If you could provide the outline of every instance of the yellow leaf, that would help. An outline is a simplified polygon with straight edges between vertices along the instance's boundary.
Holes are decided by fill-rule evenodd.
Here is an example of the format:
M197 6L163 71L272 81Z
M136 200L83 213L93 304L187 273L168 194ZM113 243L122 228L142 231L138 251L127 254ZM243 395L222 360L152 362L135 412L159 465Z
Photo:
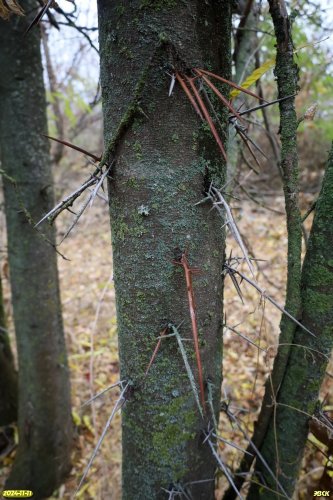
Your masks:
M273 58L268 60L264 63L258 68L253 71L250 76L246 78L244 82L240 86L246 89L252 85L265 73L275 65L276 58ZM313 46L324 41L328 39L326 38L317 42L309 43L298 47L292 52L295 54L300 50L308 47ZM235 97L240 94L240 91L235 89L230 94L231 99Z
M90 417L88 415L84 415L83 418L83 422L87 429L94 435L95 435L95 432L90 420Z
M241 85L241 87L246 89L252 85L265 73L275 65L275 58L268 60L264 63L258 68L253 71L245 80ZM230 98L234 98L241 93L239 92L241 91L234 89L230 94Z
M74 410L72 410L72 416L74 423L77 427L81 425L81 418L78 413Z

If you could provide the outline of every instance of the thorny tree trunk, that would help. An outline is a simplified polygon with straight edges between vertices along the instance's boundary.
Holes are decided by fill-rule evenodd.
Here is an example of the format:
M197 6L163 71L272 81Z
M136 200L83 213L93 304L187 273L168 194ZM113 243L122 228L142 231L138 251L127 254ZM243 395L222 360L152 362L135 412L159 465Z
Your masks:
M301 309L301 256L302 232L301 215L299 205L299 175L297 145L297 118L293 98L280 102L281 170L285 200L288 241L287 260L287 280L285 310L299 320ZM285 372L295 331L295 323L283 314L280 326L279 348L274 363L272 372L266 383L265 392L261 412L255 426L252 441L256 448L260 450L270 424L274 416L273 403L281 385ZM279 99L297 93L298 67L294 62L293 53L293 46L290 22L283 0L269 0L270 10L273 20L277 42L277 53L275 73L277 77ZM240 474L235 479L236 486L240 488L244 481L254 459L252 445L250 444L247 451L253 455L245 454L239 470ZM230 487L223 500L231 500L237 497L234 491ZM268 495L268 491L264 490L263 496Z
M72 427L71 418L69 377L64 340L57 271L56 254L53 248L42 239L28 222L27 210L35 221L53 206L53 194L48 143L40 134L47 133L45 94L41 61L39 29L35 29L24 39L23 34L36 10L37 4L32 0L20 2L28 15L23 18L13 17L10 22L0 22L0 89L1 97L0 120L0 143L2 167L5 172L4 179L5 205L7 225L10 275L19 364L19 408L18 413L19 445L13 468L6 486L10 488L33 490L35 498L47 497L60 484L70 467L70 451ZM48 229L46 235L54 242L54 229Z
M100 51L106 150L110 149L110 138L118 138L116 160L109 185L112 235L121 371L121 377L132 382L132 392L123 410L123 499L168 498L168 491L187 487L195 499L214 499L214 482L215 462L207 443L203 445L203 431L207 425L200 417L176 340L172 337L165 339L146 380L144 374L160 334L167 323L180 324L183 338L191 339L191 329L183 269L172 263L179 251L187 248L190 265L202 269L193 279L207 399L207 383L212 383L214 411L217 417L220 397L222 344L222 285L221 272L224 255L223 225L206 205L195 206L212 180L221 187L225 176L219 152L195 114L184 93L177 84L172 95L168 98L169 74L176 70L189 72L190 68L204 66L228 76L230 72L230 6L228 1L135 1L131 2L99 0ZM184 342L196 377L193 342Z
M311 415L320 422L320 408L317 403L319 391L333 345L333 277L332 256L333 234L333 147L332 147L320 195L316 204L316 210L302 271L302 322L310 331L315 332L316 337L311 337L303 330L297 327L287 367L277 400L275 420L271 420L262 450L265 458L289 497L293 495L308 434ZM275 499L280 497L272 493L262 492L254 486L249 495L249 499ZM260 464L256 464L256 471L262 474L270 487L276 489L276 483L267 473Z
M10 347L9 339L7 334L5 313L3 300L1 276L0 277L0 426L4 426L14 422L17 418L17 374L15 370L13 356Z

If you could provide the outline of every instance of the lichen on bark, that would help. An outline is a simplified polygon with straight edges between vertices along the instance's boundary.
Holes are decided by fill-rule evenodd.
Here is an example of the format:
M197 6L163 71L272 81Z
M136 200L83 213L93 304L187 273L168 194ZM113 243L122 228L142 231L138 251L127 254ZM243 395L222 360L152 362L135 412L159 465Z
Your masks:
M189 264L204 271L193 280L202 350L205 383L209 379L214 385L214 403L217 415L221 380L222 334L222 283L221 272L224 256L224 237L219 219L205 206L194 206L202 198L207 178L212 179L221 186L226 175L219 151L200 123L181 89L176 85L172 96L168 98L169 74L177 70L190 73L190 68L206 66L229 77L230 70L230 7L227 1L200 1L159 2L159 7L149 2L134 1L129 4L99 0L99 13L102 90L106 149L112 141L137 92L138 82L144 80L136 99L135 122L131 119L113 153L116 158L109 189L112 239L121 371L121 377L131 380L133 390L123 410L123 498L165 498L168 490L178 483L186 484L196 498L214 498L214 482L187 484L202 479L214 479L215 464L210 449L202 444L204 424L198 412L182 358L174 338L165 338L146 380L144 374L160 333L167 323L180 324L183 320L181 335L190 339L191 333L184 274L174 263L175 251L188 249ZM192 344L186 341L188 356L195 373ZM145 206L147 215L139 214L141 206ZM133 58L124 57L124 48Z

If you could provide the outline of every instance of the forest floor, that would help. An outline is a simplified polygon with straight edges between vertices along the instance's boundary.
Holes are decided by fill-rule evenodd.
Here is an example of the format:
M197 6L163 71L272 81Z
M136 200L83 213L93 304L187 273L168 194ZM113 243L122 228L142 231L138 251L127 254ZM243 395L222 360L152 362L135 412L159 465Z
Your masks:
M73 466L69 479L51 499L67 499L71 498L86 467L119 394L119 389L113 389L95 401L93 405L80 406L94 394L117 382L119 378L114 288L112 278L112 258L110 242L110 230L107 204L102 199L96 199L92 208L87 210L80 223L60 247L61 252L70 260L59 259L63 312L71 374L73 413L75 425L75 445L73 453ZM262 351L230 330L226 330L224 336L224 369L223 398L231 402L231 408L238 413L250 432L258 415L264 390L264 384L275 353L278 340L280 314L269 302L264 303L256 291L242 283L244 305L240 300L228 276L225 281L225 310L228 326L232 327L266 350ZM277 191L273 191L261 199L269 209L245 199L232 203L239 228L248 248L258 260L258 282L279 304L284 305L284 292L286 273L286 234L283 195ZM120 500L121 445L120 414L116 413L99 452L94 461L84 485L75 498L81 499L108 500ZM322 473L323 459L321 453L309 444L304 461L304 471L299 483L297 499L310 498L308 492L313 490L313 485ZM220 423L220 435L243 448L247 445L242 436L232 428L226 416L222 412ZM82 179L78 171L68 177L58 177L57 198L61 198L63 191L70 192ZM239 462L241 451L220 442L220 453L224 461L234 470ZM63 235L69 224L69 213L58 220L58 236ZM0 481L4 478L13 459L15 451L3 460ZM216 493L217 500L221 499L226 482L222 475ZM229 234L227 242L227 255L232 248L234 256L239 253ZM302 199L304 211L310 205L313 195L306 195ZM323 383L322 396L328 393L328 379ZM4 285L8 301L8 280ZM333 405L332 394L326 404ZM332 365L328 371L333 371Z

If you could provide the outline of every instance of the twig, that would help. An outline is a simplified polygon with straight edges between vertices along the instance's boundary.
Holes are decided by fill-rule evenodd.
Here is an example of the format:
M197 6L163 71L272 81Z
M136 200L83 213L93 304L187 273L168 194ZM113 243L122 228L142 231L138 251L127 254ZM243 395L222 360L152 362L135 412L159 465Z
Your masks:
M316 206L316 204L317 200L313 202L311 206L304 215L301 220L303 224L305 221L311 213L315 210Z
M250 453L244 449L240 447L234 443L227 440L218 435L213 433L212 435L217 439L222 442L228 445L229 446L234 448L246 454L253 456L254 455Z
M95 333L97 329L97 325L100 314L101 308L104 301L105 295L107 291L112 280L113 275L113 271L111 271L109 278L103 289L98 302L96 310L95 315L94 321L90 331L90 349L89 372L89 377L90 395L93 399L94 385L94 350L95 346L94 345ZM94 428L96 425L96 418L95 409L93 405L92 410L92 417Z
M238 112L239 115L242 116L246 114L248 114L255 111L266 107L286 100L292 98L296 96L297 95L296 93L268 102L267 102L264 104L256 106L257 107L250 108L241 112ZM232 119L233 118L232 116L228 119Z

